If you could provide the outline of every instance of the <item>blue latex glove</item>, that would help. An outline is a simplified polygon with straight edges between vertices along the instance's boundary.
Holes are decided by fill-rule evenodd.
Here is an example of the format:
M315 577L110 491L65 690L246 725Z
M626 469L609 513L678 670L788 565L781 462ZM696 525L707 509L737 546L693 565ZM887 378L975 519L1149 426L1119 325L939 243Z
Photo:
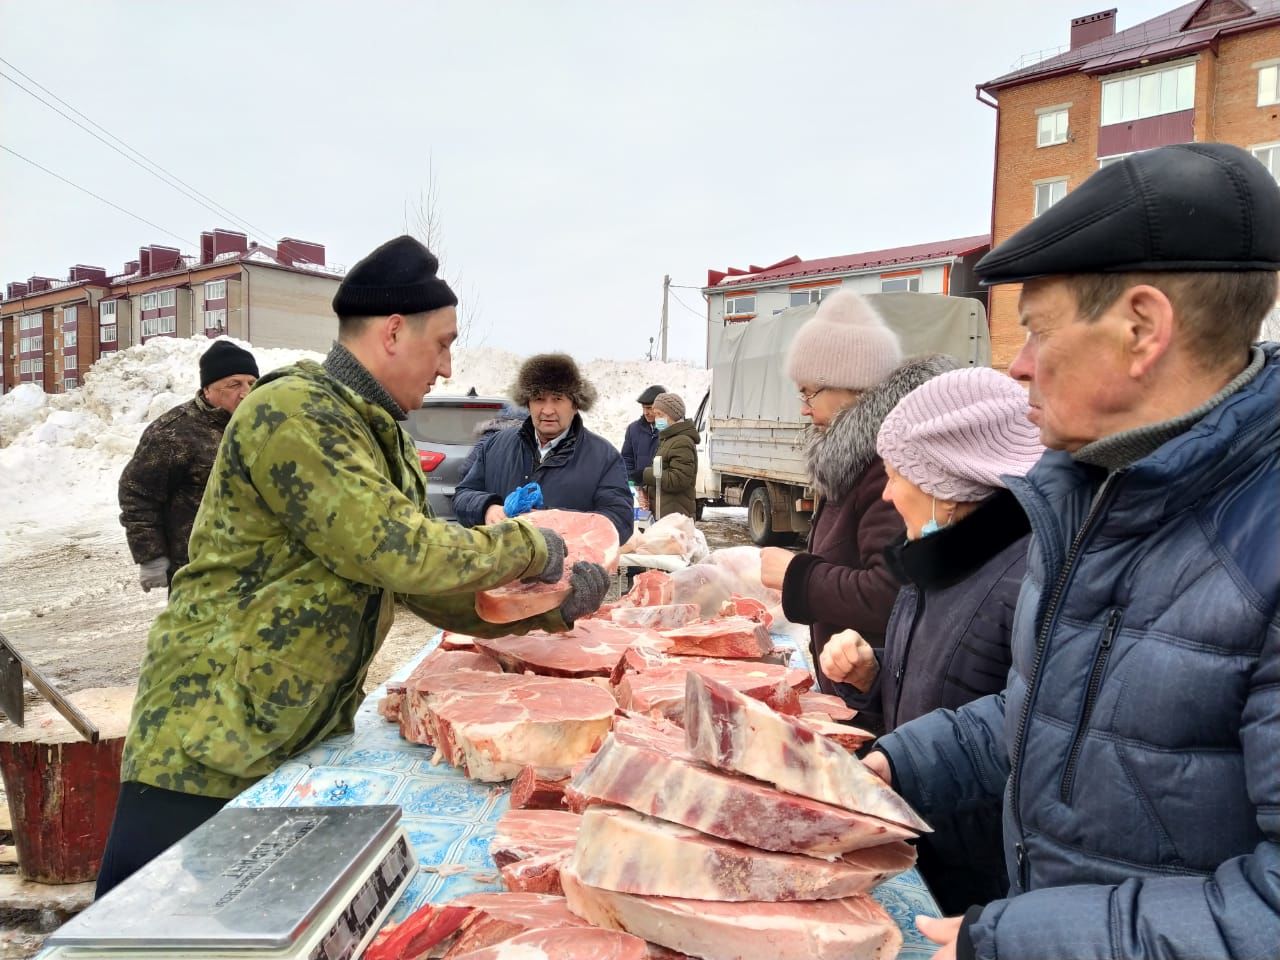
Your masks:
M504 510L508 517L514 517L534 509L542 508L544 502L540 484L533 482L516 489L508 495L504 502Z

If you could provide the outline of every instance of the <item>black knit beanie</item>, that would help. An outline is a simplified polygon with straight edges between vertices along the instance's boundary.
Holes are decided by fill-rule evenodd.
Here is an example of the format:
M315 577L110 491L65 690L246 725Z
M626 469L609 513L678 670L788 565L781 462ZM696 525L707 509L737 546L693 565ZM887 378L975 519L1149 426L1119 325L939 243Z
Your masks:
M380 246L350 269L336 292L332 302L333 311L339 317L387 316L393 314L416 314L456 305L457 298L446 282L437 276L438 260L422 243L410 236L403 235Z
M253 355L248 351L227 340L217 340L204 352L199 361L201 389L224 378L236 375L249 375L259 378L259 371Z

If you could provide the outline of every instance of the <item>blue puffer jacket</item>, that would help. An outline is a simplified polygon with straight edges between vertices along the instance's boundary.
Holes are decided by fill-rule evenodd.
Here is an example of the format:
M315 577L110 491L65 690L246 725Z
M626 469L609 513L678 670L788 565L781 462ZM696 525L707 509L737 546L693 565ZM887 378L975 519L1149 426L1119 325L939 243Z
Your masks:
M643 473L646 468L651 466L658 446L659 431L642 417L629 424L626 430L621 454L628 479L639 486L643 484Z
M936 711L881 739L902 794L937 826L963 807L1004 792L1004 839L1011 896L970 912L966 934L978 957L1059 960L1078 958L1267 958L1280 956L1280 588L1280 344L1265 345L1266 364L1256 378L1185 432L1099 486L1101 472L1050 452L1015 490L1032 521L1033 538L1013 633L1013 664L1006 690L953 711Z
M484 445L477 445L478 454L469 472L456 489L453 505L457 520L466 527L483 525L485 512L492 504L502 504L508 493L529 482L540 483L546 508L598 513L608 518L618 531L621 543L629 539L634 531L633 500L618 451L609 442L586 429L577 414L568 433L543 461L539 462L535 432L530 418L518 428L495 433Z

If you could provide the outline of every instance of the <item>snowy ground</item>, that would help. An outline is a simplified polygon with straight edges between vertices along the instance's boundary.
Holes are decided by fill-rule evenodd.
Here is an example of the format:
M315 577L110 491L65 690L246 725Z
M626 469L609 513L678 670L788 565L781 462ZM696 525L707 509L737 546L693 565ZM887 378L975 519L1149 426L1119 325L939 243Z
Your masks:
M0 569L0 631L67 690L135 682L149 624L165 603L164 591L142 592L118 521L117 480L146 424L192 395L198 382L198 357L209 341L163 338L104 359L93 367L80 391L50 396L27 384L0 398ZM710 372L685 365L643 362L593 361L582 365L601 395L597 407L585 417L588 427L619 445L627 423L639 413L634 397L655 381L682 395L693 410L707 388ZM500 350L461 351L455 358L453 378L435 387L437 393L505 394L522 358ZM426 640L430 629L408 614L401 616L370 676L379 683ZM741 513L720 511L708 519L709 535L717 544L741 541ZM318 355L297 351L253 349L262 372L305 358L320 359Z

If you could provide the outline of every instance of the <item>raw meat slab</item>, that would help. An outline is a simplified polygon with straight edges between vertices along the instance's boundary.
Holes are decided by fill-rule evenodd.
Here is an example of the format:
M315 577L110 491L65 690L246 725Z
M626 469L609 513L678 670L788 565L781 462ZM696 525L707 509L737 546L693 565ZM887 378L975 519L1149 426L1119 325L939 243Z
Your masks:
M408 686L404 714L420 718L429 742L435 744L442 759L462 769L470 778L490 782L512 779L529 765L535 768L537 776L547 779L567 778L573 765L593 753L610 730L617 704L608 692L591 681L509 674L489 674L461 671L444 683L433 677Z
M611 620L621 625L649 628L655 630L662 630L685 626L698 618L699 610L695 604L666 604L664 605L628 607L617 606L610 611Z
M550 780L539 777L535 767L527 766L513 779L510 794L510 808L514 810L524 809L539 810L565 810L564 791L568 783L568 778Z
M691 672L717 679L750 696L768 703L774 708L787 713L798 713L798 693L811 685L814 678L806 671L772 664L703 658L672 658L648 656L642 651L628 651L620 665L621 670L615 673L615 695L624 709L652 716L660 716L678 723L683 722L686 675ZM642 666L639 671L628 670L634 664Z
M805 726L722 683L690 671L687 677L684 723L688 750L694 757L720 769L731 770L772 783L779 789L884 819L923 832L932 829L893 790L848 751Z
M618 606L650 606L669 605L673 603L673 581L670 574L660 570L650 570L636 576L628 593L621 600Z
M621 717L599 751L577 771L566 790L566 802L571 810L584 811L593 803L616 804L715 836L761 849L826 858L915 836L914 831L871 817L783 792L755 779L710 768L694 760L686 751L683 731L672 724L635 717Z
M756 598L733 595L722 606L718 614L723 617L732 617L739 616L758 621L768 628L773 624L773 617L764 603Z
M819 714L824 714L833 721L842 721L851 719L856 715L857 711L847 705L840 697L811 690L800 694L800 715Z
M831 861L794 854L770 852L713 837L693 829L618 807L595 805L585 810L569 866L586 885L624 893L716 901L761 901L772 902L840 899L862 893L910 868L915 863L915 850L905 842L881 845Z
M445 685L466 684L473 674L492 674L502 672L499 664L487 655L465 650L449 650L437 648L429 653L414 669L402 684L398 685L398 696L394 694L392 685L388 684L388 699L396 699L395 713L403 738L411 742L432 744L426 725L427 719L422 700L427 692ZM384 705L385 717L391 705Z
M455 956L457 960L645 960L649 956L648 945L640 938L622 932L591 927L576 928L556 928L531 930L493 945Z
M530 930L560 927L585 927L586 923L569 911L563 897L513 893L473 893L458 898L448 904L424 906L398 924L385 927L366 950L363 960L408 960L429 954L455 960L459 956L506 940ZM448 947L442 955L438 948Z
M693 623L683 627L662 631L658 634L667 643L667 652L673 655L705 656L723 658L748 659L762 657L772 652L773 644L768 630L763 623L743 617L731 617Z
M891 917L877 902L863 895L835 900L783 903L706 901L661 897L647 897L604 890L584 884L572 869L566 868L561 874L569 909L597 926L619 930L707 960L891 960L901 948L901 934Z
M610 520L599 514L559 510L543 510L522 515L521 519L535 526L550 529L560 534L566 545L563 576L555 584L515 582L476 594L475 607L480 618L491 623L509 623L539 615L558 608L569 595L572 567L576 562L585 560L603 565L611 573L616 573L619 553L618 533Z
M644 628L623 626L609 621L585 619L577 621L573 629L567 633L553 634L537 631L521 636L512 636L495 639L475 638L475 648L491 656L508 672L531 672L539 675L582 678L592 676L609 677L624 653L635 644L655 645L660 643L655 633Z
M563 811L539 810L512 810L498 821L490 847L490 852L509 889L515 892L557 894L561 892L559 877L560 869L572 853L582 819L579 815Z

